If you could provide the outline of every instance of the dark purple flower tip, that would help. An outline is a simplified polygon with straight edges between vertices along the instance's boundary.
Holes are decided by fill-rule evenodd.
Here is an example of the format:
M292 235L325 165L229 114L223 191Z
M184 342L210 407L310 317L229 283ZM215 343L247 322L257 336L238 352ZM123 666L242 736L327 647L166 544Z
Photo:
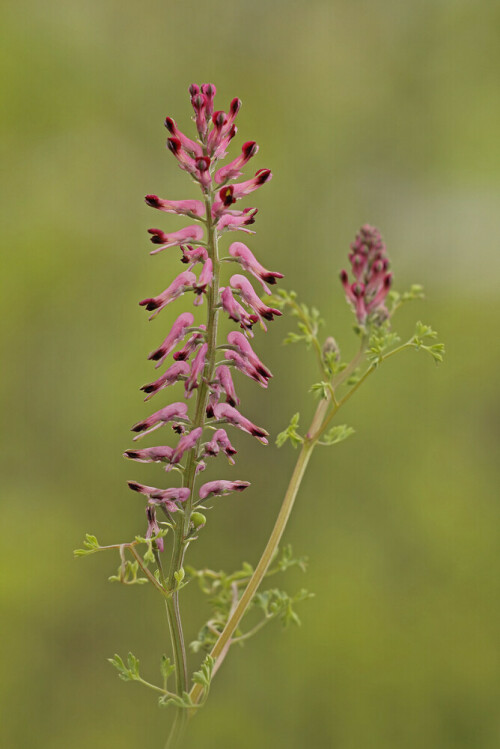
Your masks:
M221 111L216 111L212 116L212 121L214 125L216 128L220 128L223 126L226 119L226 115L225 112Z
M340 273L340 279L343 285L344 284L348 283L348 274L346 270L342 270Z
M133 460L138 458L140 454L138 451L130 450L128 450L123 453L123 457L125 457ZM131 482L130 483L129 481L129 487Z
M145 198L145 202L151 207L158 207L160 200L158 196L154 195L150 194L152 195L146 195Z
M263 280L271 285L275 285L277 283L277 279L282 278L285 276L281 273L275 272L265 274L262 274L262 276Z
M160 306L160 302L159 301L152 298L147 298L139 302L139 306L145 306L148 311L152 311L156 309Z
M231 101L230 108L230 113L232 117L235 117L239 111L242 103L240 99L236 97Z
M175 155L176 155L180 152L181 148L181 142L178 138L174 137L167 139L167 146L170 151Z
M186 429L185 425L179 422L174 422L172 425L172 430L176 433L181 435L185 433Z
M152 384L145 385L140 388L143 392L148 393L154 392L156 388L153 382Z
M128 485L131 490L135 491L140 493L143 488L144 487L140 484L136 482L131 481L127 481Z
M150 235L151 233L150 241L155 244L162 244L166 242L166 235L161 229L151 228L147 230ZM147 197L157 197L155 196L147 196L146 201L151 207L157 207L152 205L154 204L148 202Z
M199 110L202 109L205 104L205 100L204 96L198 93L198 94L192 97L192 104L195 110Z
M171 117L166 117L165 122L165 126L168 131L173 134L174 133L176 129L175 122Z
M244 143L242 147L242 153L245 159L249 159L256 154L258 150L258 146L256 142L252 141L247 141L249 142Z
M257 171L255 175L256 179L256 185L260 185L264 184L272 178L272 174L271 170L267 169L262 169Z
M283 313L279 310L274 308L268 308L268 309L261 311L261 315L267 320L269 321L273 321L275 315L276 316L281 316L282 314Z
M231 205L236 202L235 198L233 197L234 189L232 185L224 187L219 191L219 196L222 202L225 207L229 207Z
M199 86L196 84L191 84L189 87L189 93L191 97L195 97L200 91Z
M200 172L204 172L208 170L210 166L210 158L207 156L204 156L197 158L195 162L196 167Z
M216 94L216 86L213 84L209 83L207 84L202 84L201 88L201 92L210 98L213 98Z

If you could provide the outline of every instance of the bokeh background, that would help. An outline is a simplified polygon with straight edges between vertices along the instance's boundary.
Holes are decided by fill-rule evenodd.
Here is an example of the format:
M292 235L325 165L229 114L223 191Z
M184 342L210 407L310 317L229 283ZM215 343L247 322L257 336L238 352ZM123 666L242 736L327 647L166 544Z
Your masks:
M5 749L163 746L170 718L146 689L119 681L105 658L134 650L151 680L168 639L161 602L150 588L109 585L117 560L105 554L74 561L71 554L87 530L106 543L129 538L144 527L143 504L125 488L128 477L153 483L154 467L127 465L120 455L130 445L129 426L148 412L137 388L152 375L146 357L184 305L180 300L150 325L137 300L160 291L179 267L177 249L151 260L146 227L180 228L183 220L151 213L142 200L150 192L169 198L196 197L195 189L164 150L166 113L189 128L188 84L215 81L223 109L236 94L243 100L236 145L253 138L262 145L254 167L272 167L275 179L246 204L259 206L257 233L248 243L265 265L286 273L285 285L322 309L326 333L335 335L347 357L354 351L351 321L337 278L358 225L369 222L381 227L392 258L398 288L424 283L428 298L400 312L399 332L408 336L419 318L437 328L449 351L440 369L422 354L410 353L385 365L343 412L357 434L340 446L316 452L287 533L297 553L311 557L308 573L290 572L282 584L292 592L304 586L317 595L300 608L303 626L282 632L276 623L228 659L214 684L209 704L191 725L188 747L380 749L496 749L500 744L499 678L500 572L498 482L498 317L500 157L500 5L490 0L346 0L195 2L109 0L19 1L3 5L1 30L3 195L2 326L1 689L1 744ZM190 557L191 564L229 569L258 558L274 518L296 455L291 448L265 448L238 434L239 463L227 476L253 481L247 493L220 500ZM240 380L244 412L276 434L298 410L305 425L315 408L307 387L317 379L312 354L280 344L292 322L281 318L255 343L276 376L268 392ZM206 617L205 603L193 585L185 590L183 609L188 641Z

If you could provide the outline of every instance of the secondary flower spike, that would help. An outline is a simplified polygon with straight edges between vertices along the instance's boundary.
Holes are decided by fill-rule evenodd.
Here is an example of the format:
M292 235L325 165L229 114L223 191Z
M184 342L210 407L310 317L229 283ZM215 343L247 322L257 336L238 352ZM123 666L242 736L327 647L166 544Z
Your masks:
M354 283L350 283L348 274L346 270L341 271L340 277L347 300L352 306L358 321L363 326L371 322L380 323L387 319L388 313L384 303L392 283L392 274L388 272L389 260L386 255L386 248L378 229L369 225L364 225L359 231L351 247L349 258L354 279Z

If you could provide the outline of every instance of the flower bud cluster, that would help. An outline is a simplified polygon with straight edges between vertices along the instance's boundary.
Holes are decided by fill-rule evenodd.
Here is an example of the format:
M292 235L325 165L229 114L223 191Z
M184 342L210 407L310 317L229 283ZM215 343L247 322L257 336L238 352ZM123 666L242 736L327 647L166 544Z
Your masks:
M155 511L160 507L169 515L180 511L192 517L192 510L204 500L242 490L250 485L247 481L220 479L203 484L194 496L194 481L197 474L205 469L207 460L223 453L233 466L236 452L223 425L234 426L267 444L268 433L241 414L232 372L237 370L266 388L272 374L255 353L248 339L253 337L253 327L257 322L266 331L265 321L271 321L282 312L263 303L245 273L255 278L266 295L283 274L265 269L246 245L237 241L230 244L228 262L240 264L242 272L231 275L227 286L219 286L221 262L217 253L218 240L227 230L254 234L248 227L255 222L256 208L235 209L235 204L270 180L272 175L269 169L259 169L253 177L238 183L243 168L259 150L255 141L244 142L239 155L226 165L219 165L237 131L235 120L241 105L240 99L233 99L227 112L214 110L215 86L211 84L192 85L189 90L197 133L196 140L185 135L171 117L166 117L165 126L168 132L167 147L179 165L201 188L202 200L167 200L152 194L145 196L146 204L160 212L184 216L197 223L170 233L154 227L148 230L155 255L173 247L180 247L181 262L188 266L161 293L139 301L154 317L185 294L192 293L195 309L207 298L205 323L197 323L191 311L179 314L165 340L147 356L158 368L167 363L165 371L155 380L142 386L147 401L165 389L182 383L185 397L158 410L132 427L136 441L168 424L179 437L177 444L127 450L123 456L138 462L163 464L169 476L175 468L183 475L183 486L161 489L130 481L129 487L147 498L148 539L160 531ZM229 332L225 342L217 346L217 317L222 309L241 329ZM190 414L187 401L196 396L195 414ZM206 428L212 429L210 439L202 441ZM163 551L163 538L156 540L158 550ZM216 362L216 351L222 352L223 360Z
M359 231L350 247L349 259L351 264L351 270L354 282L350 282L347 270L342 270L340 276L347 300L352 306L359 324L363 326L372 322L379 323L387 318L388 312L384 303L392 283L392 275L389 271L389 260L386 254L386 247L377 228L365 224Z

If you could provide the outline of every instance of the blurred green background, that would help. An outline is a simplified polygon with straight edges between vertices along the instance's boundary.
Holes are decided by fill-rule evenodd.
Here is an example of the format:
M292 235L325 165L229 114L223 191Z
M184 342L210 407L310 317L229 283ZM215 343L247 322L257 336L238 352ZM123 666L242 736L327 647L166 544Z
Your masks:
M128 477L154 484L155 467L127 465L120 454L131 445L129 426L149 412L137 389L152 376L146 356L186 304L180 300L150 325L137 301L162 290L179 267L177 249L151 260L145 229L154 224L171 231L184 225L181 219L151 213L142 200L147 192L170 198L197 197L195 189L164 150L166 114L189 128L189 83L216 82L220 109L236 94L243 100L236 145L253 138L262 145L253 167L272 167L275 179L245 204L258 206L257 234L247 242L266 266L286 273L284 284L318 307L346 355L353 353L352 321L337 278L359 224L376 223L385 237L400 290L418 281L426 287L427 299L401 311L398 329L406 336L419 318L437 328L449 351L441 369L421 354L409 353L384 365L343 413L357 434L342 445L316 452L286 536L297 552L311 557L307 574L291 572L283 583L291 592L305 585L317 595L300 608L304 626L281 632L277 623L230 656L214 683L209 704L191 725L189 747L380 749L496 749L500 745L499 676L500 576L498 480L498 317L500 157L500 4L489 0L221 2L18 1L4 4L1 23L3 212L2 333L2 477L0 743L5 749L163 746L170 718L145 688L120 682L105 659L115 652L135 651L151 680L168 640L162 605L150 588L109 585L117 560L104 554L74 562L72 552L88 530L104 543L125 540L144 528L143 503L124 486ZM291 448L263 448L245 435L235 436L240 458L234 470L220 464L221 475L253 481L247 493L220 500L188 561L226 570L258 559L296 457ZM255 345L276 376L267 392L239 378L244 413L277 434L296 410L307 423L315 406L307 387L318 379L312 354L280 344L292 323L281 318ZM205 603L193 585L184 592L183 611L188 641L206 617Z

